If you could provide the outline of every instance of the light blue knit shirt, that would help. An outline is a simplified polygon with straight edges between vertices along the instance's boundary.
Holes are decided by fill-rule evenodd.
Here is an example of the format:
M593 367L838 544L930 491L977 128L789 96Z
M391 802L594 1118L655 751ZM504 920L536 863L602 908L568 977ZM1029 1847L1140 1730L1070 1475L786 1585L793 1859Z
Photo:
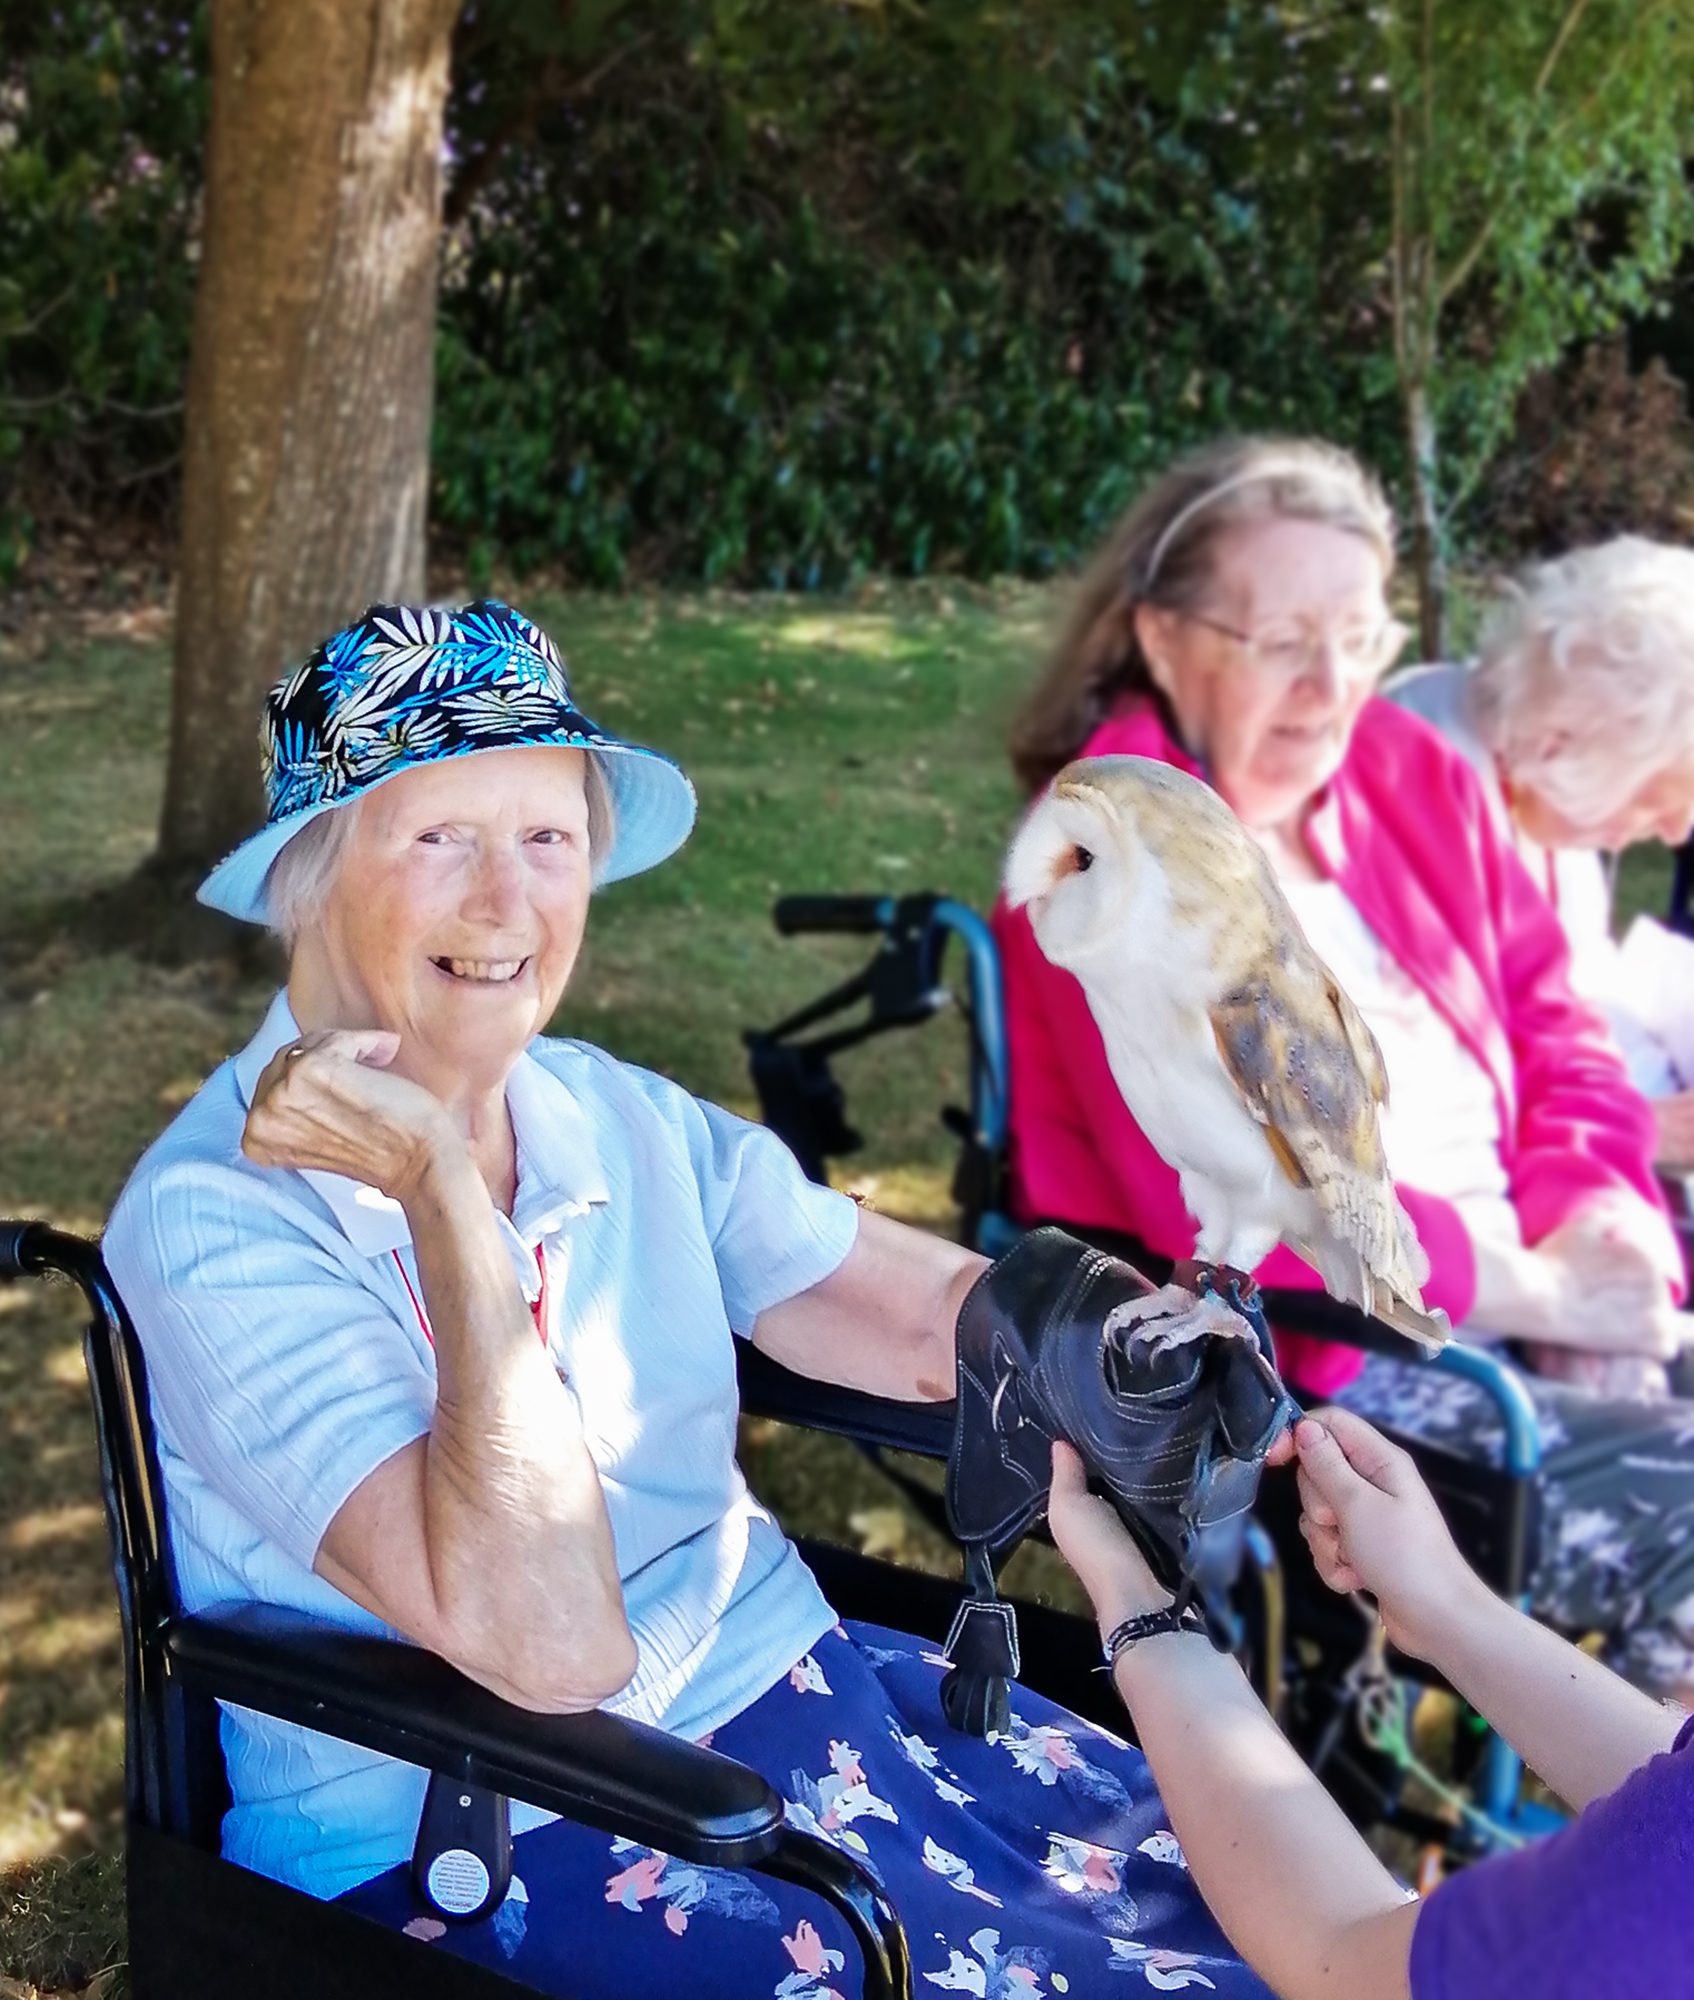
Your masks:
M733 1459L737 1403L732 1343L764 1310L816 1284L840 1265L856 1237L856 1208L847 1198L807 1182L774 1135L583 1043L538 1038L515 1068L507 1090L519 1157L514 1217L499 1220L527 1298L539 1296L537 1245L546 1259L550 1350L581 1405L585 1438L601 1476L640 1667L609 1708L697 1739L766 1691L835 1621L815 1581L768 1513L749 1494ZM255 1600L299 1609L357 1632L390 1629L312 1572L317 1546L339 1507L369 1473L429 1427L435 1392L434 1357L407 1286L421 1289L403 1212L385 1195L339 1176L256 1167L239 1150L248 1103L262 1067L299 1030L281 994L252 1043L217 1071L139 1163L109 1221L104 1254L145 1349L179 1598L186 1611ZM421 1770L240 1709L226 1707L221 1728L234 1803L223 1824L226 1856L320 1897L334 1896L410 1857L426 1779ZM554 1817L514 1802L515 1833Z

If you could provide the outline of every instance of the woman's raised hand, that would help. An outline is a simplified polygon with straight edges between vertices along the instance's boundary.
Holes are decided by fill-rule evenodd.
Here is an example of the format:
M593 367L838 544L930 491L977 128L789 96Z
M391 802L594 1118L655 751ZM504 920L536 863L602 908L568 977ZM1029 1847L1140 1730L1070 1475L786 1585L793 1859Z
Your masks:
M260 1075L243 1134L242 1151L259 1165L332 1172L371 1185L403 1203L417 1185L441 1145L457 1137L442 1104L423 1087L387 1071L399 1051L400 1036L388 1030L313 1031L278 1052Z

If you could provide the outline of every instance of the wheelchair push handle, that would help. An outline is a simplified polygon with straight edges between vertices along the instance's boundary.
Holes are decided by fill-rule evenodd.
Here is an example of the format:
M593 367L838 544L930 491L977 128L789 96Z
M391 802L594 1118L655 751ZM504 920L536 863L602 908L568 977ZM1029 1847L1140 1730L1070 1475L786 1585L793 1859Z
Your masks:
M781 897L775 904L773 913L776 929L786 937L807 932L875 933L888 930L896 917L896 900L893 896L804 894Z
M33 1221L0 1219L0 1281L38 1273L44 1268L40 1241L47 1233L41 1223Z
M79 1286L97 1315L113 1311L109 1280L96 1243L53 1227L44 1221L0 1217L0 1283L24 1277L63 1276Z

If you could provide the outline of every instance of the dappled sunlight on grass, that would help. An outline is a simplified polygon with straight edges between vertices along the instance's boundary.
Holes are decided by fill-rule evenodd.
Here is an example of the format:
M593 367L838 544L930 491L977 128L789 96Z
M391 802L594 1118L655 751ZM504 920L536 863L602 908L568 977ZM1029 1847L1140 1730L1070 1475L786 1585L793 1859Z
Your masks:
M98 1540L105 1532L100 1506L93 1502L79 1503L71 1502L35 1511L10 1523L0 1537L0 1545L16 1551L31 1550L68 1541Z
M74 1615L61 1612L50 1620L37 1620L24 1638L13 1638L11 1666L15 1669L56 1669L107 1645L111 1638L111 1620L104 1612Z
M16 1633L28 1633L36 1628L42 1615L40 1600L36 1595L13 1584L6 1591L0 1602L0 1637ZM15 1546L9 1534L0 1546Z
M956 1220L957 1208L952 1196L950 1168L939 1166L925 1167L913 1163L893 1165L882 1169L857 1169L854 1155L831 1164L831 1179L835 1186L860 1198L878 1212L907 1223L938 1231L950 1231Z
M85 1367L80 1344L64 1344L44 1354L41 1363L42 1379L70 1388L81 1389L85 1378Z
M785 643L798 646L821 645L879 660L907 659L922 652L921 644L914 646L895 620L883 614L854 613L849 611L827 616L815 614L793 618L775 627L778 635Z

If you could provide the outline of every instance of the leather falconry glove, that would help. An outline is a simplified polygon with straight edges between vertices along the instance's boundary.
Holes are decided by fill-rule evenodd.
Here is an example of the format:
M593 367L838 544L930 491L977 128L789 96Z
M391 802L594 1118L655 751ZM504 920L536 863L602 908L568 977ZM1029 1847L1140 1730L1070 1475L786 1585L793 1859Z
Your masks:
M1242 1560L1247 1520L1266 1454L1298 1412L1271 1363L1269 1334L1252 1293L1230 1298L1253 1328L1238 1335L1211 1332L1160 1352L1132 1328L1105 1330L1112 1309L1155 1290L1139 1272L1054 1227L1031 1231L982 1275L965 1300L957 1324L957 1412L945 1483L948 1519L965 1552L968 1591L946 1645L953 1669L942 1681L942 1705L952 1725L979 1736L1006 1730L1009 1681L1019 1670L1014 1612L995 1592L994 1565L1047 1512L1053 1440L1072 1443L1180 1609L1196 1603L1220 1651L1239 1641L1228 1597ZM1155 1320L1141 1323L1142 1336L1157 1332Z

